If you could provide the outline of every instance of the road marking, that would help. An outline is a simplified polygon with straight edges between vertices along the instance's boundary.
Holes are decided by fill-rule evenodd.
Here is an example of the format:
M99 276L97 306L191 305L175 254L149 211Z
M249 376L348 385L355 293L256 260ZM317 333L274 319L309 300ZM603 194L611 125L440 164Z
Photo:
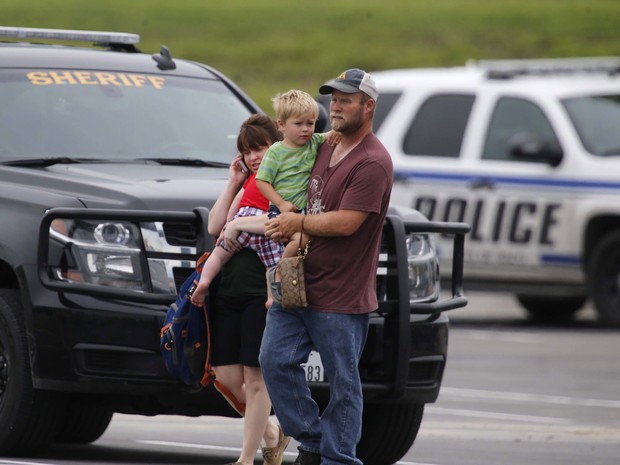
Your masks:
M616 400L611 400L593 399L551 395L508 392L492 391L460 388L442 387L440 393L458 397L474 398L479 399L490 399L516 401L540 403L547 403L561 405L583 406L588 407L615 408L620 409L620 401Z
M394 465L439 465L437 464L423 463L417 462L399 461Z
M136 440L135 442L144 444L153 445L158 445L162 446L183 448L198 449L218 451L232 452L237 453L241 452L241 448L237 447L231 447L211 445L188 443L175 442L155 440ZM283 455L293 457L297 457L298 453L296 452L287 452L285 451ZM256 451L259 453L260 449Z
M151 445L157 445L173 447L203 449L233 452L241 452L240 448L199 444L172 442L168 441L148 440L137 440L134 442ZM398 465L437 465L439 464L422 463L416 462L400 461L395 463ZM283 455L291 457L297 457L298 453L296 452L289 452L285 451ZM31 464L34 465L42 465L40 464ZM10 464L14 462L6 462Z
M397 464L395 465L439 465L437 464L423 463L417 462L399 461L395 463Z
M526 415L512 414L493 412L477 411L462 409L440 408L442 407L427 406L426 411L430 413L436 413L450 415L470 417L494 419L516 421L542 423L548 424L550 423L565 424L572 423L571 420L558 418Z
M537 342L543 337L540 333L517 332L512 332L489 330L476 330L464 329L459 332L476 340L483 341L496 340L504 342L529 343Z
M241 448L210 445L187 443L173 442L169 441L149 440L137 440L134 442L145 444L154 445L158 445L176 447L182 448L203 449L222 451L233 452L239 452Z
M22 461L4 460L0 460L0 464L11 465L58 465L56 464L40 462L26 462Z

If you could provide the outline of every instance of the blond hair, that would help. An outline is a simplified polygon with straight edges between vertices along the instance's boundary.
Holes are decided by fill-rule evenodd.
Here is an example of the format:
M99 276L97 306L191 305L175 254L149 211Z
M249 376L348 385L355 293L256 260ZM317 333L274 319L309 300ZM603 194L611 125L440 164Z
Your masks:
M318 117L319 111L317 102L306 92L294 89L281 94L277 94L272 100L277 119L284 122L293 117L302 117L310 113L316 120Z

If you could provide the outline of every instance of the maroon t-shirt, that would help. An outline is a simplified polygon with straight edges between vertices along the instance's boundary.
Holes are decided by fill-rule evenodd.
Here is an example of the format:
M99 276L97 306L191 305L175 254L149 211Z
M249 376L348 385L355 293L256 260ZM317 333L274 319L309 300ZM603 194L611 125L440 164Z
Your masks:
M338 164L330 168L329 163L334 147L327 144L321 144L308 186L308 214L314 214L338 210L351 210L369 212L368 216L356 232L350 236L338 237L312 237L309 252L304 264L307 294L309 306L317 310L341 313L366 313L376 310L378 306L376 294L376 276L381 235L391 193L393 174L392 160L387 151L374 134L370 134Z

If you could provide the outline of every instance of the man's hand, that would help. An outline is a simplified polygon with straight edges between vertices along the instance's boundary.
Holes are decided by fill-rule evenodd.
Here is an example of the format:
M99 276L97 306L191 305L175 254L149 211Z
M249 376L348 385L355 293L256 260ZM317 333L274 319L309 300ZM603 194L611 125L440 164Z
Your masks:
M294 233L301 230L301 222L303 218L303 215L288 212L290 213L282 213L277 217L268 221L265 225L265 235L272 240L276 242L287 242Z

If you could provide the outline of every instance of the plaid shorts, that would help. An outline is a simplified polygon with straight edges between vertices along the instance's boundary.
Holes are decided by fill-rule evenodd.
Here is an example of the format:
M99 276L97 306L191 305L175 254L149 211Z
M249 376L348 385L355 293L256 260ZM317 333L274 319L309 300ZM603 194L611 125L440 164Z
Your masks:
M276 265L283 253L284 249L284 244L275 242L269 239L264 235L245 232L241 232L237 238L237 240L243 247L248 248L256 252L266 268L270 268ZM265 211L252 207L242 207L235 215L233 219L240 217L257 216L265 214ZM226 250L223 241L220 245Z

